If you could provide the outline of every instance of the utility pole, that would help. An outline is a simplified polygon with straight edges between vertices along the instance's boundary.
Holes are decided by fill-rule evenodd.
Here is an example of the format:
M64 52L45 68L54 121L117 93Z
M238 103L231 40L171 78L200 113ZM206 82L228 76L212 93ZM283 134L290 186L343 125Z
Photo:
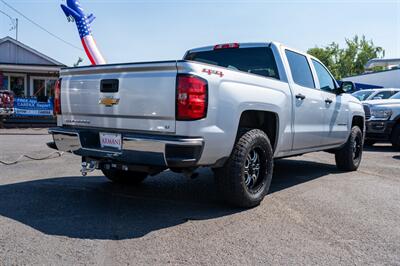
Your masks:
M15 23L16 37L17 42L18 40L18 18L15 19Z

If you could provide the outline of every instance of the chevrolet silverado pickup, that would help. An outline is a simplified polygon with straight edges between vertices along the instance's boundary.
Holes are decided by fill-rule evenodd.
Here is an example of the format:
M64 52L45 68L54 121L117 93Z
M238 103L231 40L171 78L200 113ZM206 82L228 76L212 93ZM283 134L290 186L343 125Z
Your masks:
M267 193L272 179L274 159L321 151L328 151L335 154L337 167L342 170L353 171L359 167L362 156L365 127L365 118L363 106L357 99L346 93L354 88L354 83L344 82L339 86L327 68L317 58L277 43L236 43L216 45L189 50L182 60L66 68L61 71L61 78L56 88L55 103L58 127L49 130L55 141L47 145L59 150L73 153L82 157L82 174L99 168L112 182L139 184L149 175L154 175L168 169L191 176L198 167L211 167L214 171L219 191L226 201L237 206L250 207L258 205Z

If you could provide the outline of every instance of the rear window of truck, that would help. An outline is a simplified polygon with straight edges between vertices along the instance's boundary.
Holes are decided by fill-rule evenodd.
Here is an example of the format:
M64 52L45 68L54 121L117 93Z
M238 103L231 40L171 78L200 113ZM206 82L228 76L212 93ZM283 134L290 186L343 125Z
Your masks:
M214 65L231 69L245 72L271 78L279 79L279 74L272 50L268 47L259 47L255 48L249 48L227 49L219 49L210 51L192 52L189 53L185 56L185 60L195 61Z

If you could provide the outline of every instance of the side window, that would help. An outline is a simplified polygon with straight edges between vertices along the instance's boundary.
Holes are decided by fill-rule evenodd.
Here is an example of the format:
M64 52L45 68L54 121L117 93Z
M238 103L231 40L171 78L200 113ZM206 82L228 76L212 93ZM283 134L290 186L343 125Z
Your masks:
M319 81L320 85L320 89L325 91L332 92L335 90L335 83L332 77L329 73L325 68L325 67L318 62L314 60L312 60L312 62L316 71Z
M295 83L301 86L307 87L310 88L315 88L315 86L311 70L306 57L305 56L292 51L286 50L285 52L288 60L293 79Z
M372 98L375 99L387 99L391 97L392 96L393 96L392 92L390 91L383 91L378 93Z

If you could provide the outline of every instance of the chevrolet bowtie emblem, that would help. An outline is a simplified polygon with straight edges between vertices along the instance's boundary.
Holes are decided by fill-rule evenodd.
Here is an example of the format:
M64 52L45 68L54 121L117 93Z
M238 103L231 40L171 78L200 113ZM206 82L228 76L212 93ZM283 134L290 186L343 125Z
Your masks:
M107 97L103 97L105 98L100 98L99 104L106 105L104 106L110 107L114 105L118 105L120 100L119 98Z

